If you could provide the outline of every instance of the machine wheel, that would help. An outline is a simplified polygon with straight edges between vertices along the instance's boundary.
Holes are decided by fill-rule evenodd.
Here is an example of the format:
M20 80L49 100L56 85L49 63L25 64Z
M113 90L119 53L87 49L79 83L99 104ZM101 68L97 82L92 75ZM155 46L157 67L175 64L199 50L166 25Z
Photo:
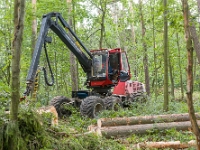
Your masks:
M112 110L116 111L119 110L119 109L122 105L121 101L118 97L110 96L111 97L106 97L104 100L104 104L106 109L108 110Z
M94 96L90 96L86 98L82 101L80 108L81 115L86 116L90 118L94 118L98 116L98 113L102 111L103 109L104 111L104 105L103 101L100 97Z
M147 100L147 95L144 93L135 93L133 96L132 101L135 102L146 102Z
M56 96L58 97L54 97L50 102L50 105L53 105L55 107L58 114L59 119L60 118L68 117L73 113L69 110L69 106L71 105L70 101L71 103L70 99L67 98L63 96Z

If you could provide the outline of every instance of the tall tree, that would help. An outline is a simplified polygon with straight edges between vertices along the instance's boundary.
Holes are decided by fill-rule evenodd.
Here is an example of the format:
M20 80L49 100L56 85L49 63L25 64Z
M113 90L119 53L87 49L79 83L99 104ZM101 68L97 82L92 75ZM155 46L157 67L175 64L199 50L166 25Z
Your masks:
M129 11L131 12L130 15L131 19L134 19L134 7L133 9L134 2L130 0L128 2L130 6ZM135 32L134 25L135 24L131 23L131 35L133 44L135 44Z
M11 69L12 73L11 88L12 89L11 96L12 101L11 104L11 120L17 120L18 108L19 101L20 97L19 91L20 87L20 59L21 51L22 39L24 28L24 22L25 10L24 12L25 6L25 0L15 0L14 11L14 27L15 25L14 32L14 36L12 48L12 65Z
M170 56L170 52L168 48L169 59L168 62L169 69L169 73L171 84L170 83L171 86L171 90L170 91L173 101L175 97L174 88L175 90L174 85L174 80L173 76L174 78L173 73L173 66L171 62L171 59L174 59Z
M157 64L156 49L156 44L155 39L156 41L155 32L155 13L154 15L155 11L154 9L155 1L156 0L153 0L153 4L151 4L151 8L152 20L152 28L153 28L152 32L153 46L154 63L154 71L155 69L154 74L154 79L155 77L153 86L154 88L155 98L157 99L158 94L157 90L158 86L157 87L158 83L157 85L158 79L158 73Z
M75 55L71 52L70 53L70 70L71 74L72 86L72 91L77 91L78 89L78 67ZM72 0L67 0L66 3L67 1L68 11L68 16L70 16L68 20L69 25L72 27L72 21L73 23L72 14L72 7L73 3L72 5Z
M190 33L191 33L194 46L195 52L196 50L196 54L198 61L199 65L200 63L200 44L198 35L196 29L194 22L192 21L190 24L189 29L190 27Z
M183 12L184 21L185 37L186 41L187 55L188 62L187 67L187 100L189 112L189 115L192 127L192 130L196 137L197 149L200 150L200 132L196 119L195 112L193 104L193 50L192 39L189 26L190 26L189 17L190 16L189 13L188 1L186 0L182 0Z
M134 28L135 26L133 22L131 24L131 36L130 40L131 38L131 43L132 45L136 45L136 33ZM129 10L130 12L129 16L130 14L131 19L134 19L135 15L134 17L135 14L133 6L134 6L134 1L130 0L128 2L128 3L130 7ZM137 71L137 65L134 65L133 67L133 71L132 75L133 74L135 79L133 80L137 80L138 76L138 71L137 73L138 69ZM132 50L133 55L132 57L135 62L137 59L137 57L136 52L137 54L136 50L137 51L134 47L133 50L131 47L131 52Z
M99 49L105 48L106 44L106 42L107 42L105 38L106 36L106 32L105 25L107 22L106 23L107 15L106 17L108 10L108 5L112 2L105 0L89 0L91 5L90 6L94 8L98 14L99 15L95 17L94 25L95 24L99 24L97 26L98 29L91 34L92 36L97 35L98 35L97 38L94 43L99 43L98 48L99 46ZM96 48L95 49L97 48L94 46L94 44L91 46ZM98 32L96 31L100 31L100 33ZM91 7L90 9L92 9ZM100 24L100 28L99 26Z
M36 12L36 4L37 0L32 0L32 17L33 15L32 24L32 34L31 41L32 47L31 45L32 51L32 55L35 47L37 34L37 27ZM36 98L36 92L38 91L34 91L34 89L37 85L34 85L34 87L33 89L32 87L31 96L34 98Z
M164 111L168 111L169 103L168 88L168 63L169 65L168 60L168 27L167 14L168 16L167 9L168 11L167 4L167 0L165 0L163 1L164 9L163 15L164 17L164 33L163 37L164 41L164 102L163 109Z
M180 86L181 90L181 98L183 101L184 95L183 80L183 79L182 75L183 77L182 73L182 69L181 54L181 50L179 42L179 35L177 31L176 35L177 39L176 44L177 42L178 56L178 64L180 71L179 69L180 75L180 84L181 88Z
M12 45L12 39L11 41L12 35L12 23L11 19L6 19L8 14L12 13L11 12L11 6L8 1L2 1L0 5L1 5L1 17L3 17L1 21L0 27L1 41L2 45L0 47L2 53L4 48L5 50L4 49L5 54L1 53L1 59L3 55L4 57L5 55L5 60L6 64L2 63L2 65L4 66L0 67L1 71L0 78L2 84L10 86L11 78L11 50L10 52ZM6 87L2 88L5 89L5 88Z
M32 44L32 50L34 50L36 41L37 33L37 27L36 12L36 4L37 0L32 0L32 12L33 16L32 25L32 40L31 38Z
M101 27L101 31L100 35L99 48L102 49L103 47L103 41L105 34L105 20L107 7L106 9L107 5L107 4L106 0L100 0L100 8L99 8L101 12L101 23L100 21Z
M195 0L197 1L198 11L200 14L200 0Z
M19 94L20 88L20 58L21 52L22 38L24 29L24 25L25 7L25 0L15 0L14 3L14 35L12 47L12 62L11 71L12 75L11 86L11 102L10 117L11 123L13 123L15 128L12 130L16 130L17 127L18 109L20 97L20 92ZM13 136L10 140L10 148L8 149L14 150L18 149L17 148L16 136Z
M139 0L140 12L140 17L141 21L140 19L141 24L142 34L142 41L144 53L143 62L144 66L145 78L145 82L147 94L150 95L150 88L149 79L149 75L148 60L147 49L147 45L145 39L146 38L145 35L146 30L144 22L143 14L142 5L143 5L141 0Z

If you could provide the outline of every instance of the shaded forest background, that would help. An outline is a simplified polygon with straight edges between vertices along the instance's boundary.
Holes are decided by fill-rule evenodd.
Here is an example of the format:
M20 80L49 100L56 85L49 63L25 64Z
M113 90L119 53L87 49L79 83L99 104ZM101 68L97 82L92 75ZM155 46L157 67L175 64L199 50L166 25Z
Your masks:
M37 1L34 12L32 1L27 1L26 6L25 22L23 39L20 81L21 79L21 93L23 93L26 85L26 76L30 64L33 48L32 43L37 37L33 37L32 22L36 18L37 31L39 31L42 15L52 11L61 13L66 20L72 19L73 28L77 35L81 39L88 49L98 49L100 46L100 37L103 37L102 48L113 48L120 47L127 51L132 74L132 80L137 80L146 83L145 78L145 68L147 62L149 74L149 90L151 96L156 96L163 93L164 75L164 49L163 36L164 32L163 23L163 3L159 0L144 1L139 3L131 1L88 1L83 2L76 0L72 1L69 6L66 1L53 1ZM169 65L168 63L169 72L168 76L169 80L169 93L174 98L174 92L178 92L183 95L186 89L186 71L187 57L185 47L184 28L183 21L182 6L180 1L176 1L170 0L168 4L167 18L168 22L168 55ZM39 85L39 89L37 95L37 99L46 105L50 99L57 95L62 95L71 96L72 82L70 68L70 52L54 34L52 34L53 39L53 43L47 46L56 81L55 87L48 87L44 84L43 75L40 76ZM0 5L1 7L1 39L0 51L1 57L0 62L0 90L1 100L6 100L10 95L10 83L11 75L10 71L11 63L11 45L13 33L13 3L9 1L2 1ZM191 20L195 25L198 32L199 27L199 16L196 1L191 1L189 4L191 15ZM194 91L198 91L200 87L199 82L199 69L198 62L194 54ZM78 89L84 89L85 75L80 66L78 66ZM47 65L45 57L41 57L40 65L45 67ZM141 15L143 15L143 27L141 24ZM68 10L73 8L70 14ZM102 29L104 31L102 36L101 33ZM144 59L147 55L147 61Z
M135 104L134 109L130 112L123 111L121 115L120 111L116 113L103 115L111 117L115 115L120 116L133 115L160 114L162 111L155 109L152 103L158 104L164 102L163 108L164 112L169 110L173 112L186 112L186 98L189 106L190 119L196 139L198 143L198 149L200 149L199 138L199 129L195 121L193 103L194 98L194 107L198 109L198 101L200 84L199 83L199 67L198 63L200 59L199 46L199 10L200 2L183 0L182 1L166 0L137 1L125 0L118 1L96 0L81 1L77 0L55 1L42 2L34 0L26 2L26 7L24 7L25 1L23 0L13 2L8 0L0 3L1 10L0 38L1 42L0 47L0 81L0 101L3 114L9 107L10 99L12 99L11 115L9 124L6 126L2 120L2 134L0 140L7 139L4 135L9 137L6 143L9 149L16 149L12 145L16 142L13 134L20 142L25 143L22 140L26 134L20 138L17 136L28 131L21 132L23 126L20 121L24 118L27 126L23 129L32 129L31 124L27 124L26 119L31 119L35 117L32 110L28 113L24 112L25 115L33 115L32 117L24 117L20 114L18 116L20 133L14 124L17 119L18 101L18 68L20 68L20 93L22 94L26 88L26 77L30 64L32 54L40 27L42 15L52 12L60 12L69 23L78 36L88 49L111 48L119 47L125 50L128 54L132 75L132 80L136 80L145 83L149 100L145 105L141 104ZM80 66L76 61L75 57L71 54L70 50L66 48L56 35L50 32L53 39L52 45L48 45L49 58L52 66L56 81L55 86L49 87L44 83L44 79L41 72L38 77L39 87L32 94L31 98L35 100L34 106L47 105L52 98L58 95L64 95L71 98L71 90L84 89L85 75ZM39 130L33 132L32 138L43 139L44 135L40 137L34 134L43 130L45 135L46 133L36 118L36 123ZM40 67L47 67L47 61L43 52L40 62ZM29 137L24 141L27 142L34 146L34 140ZM73 116L70 122L71 126L77 118ZM46 143L40 143L43 145L38 144L38 147L45 147ZM22 49L20 43L21 39L20 35L23 35ZM18 64L21 55L21 65ZM25 8L25 19L24 16L24 10L20 8ZM80 121L84 124L83 117ZM48 137L48 142L53 137ZM196 52L193 56L193 48ZM192 97L194 91L196 97ZM176 102L180 103L173 106ZM178 104L182 107L177 108ZM149 102L149 108L146 108ZM138 111L140 106L142 109ZM24 113L21 109L20 113ZM18 134L14 134L16 130Z

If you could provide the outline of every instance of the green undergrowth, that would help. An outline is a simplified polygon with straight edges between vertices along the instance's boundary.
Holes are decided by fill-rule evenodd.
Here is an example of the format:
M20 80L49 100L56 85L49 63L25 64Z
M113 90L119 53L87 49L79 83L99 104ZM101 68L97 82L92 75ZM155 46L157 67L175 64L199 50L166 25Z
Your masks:
M149 142L163 142L176 141L180 141L182 143L186 143L190 141L195 139L194 135L191 132L187 131L176 131L176 129L172 128L173 129L168 129L163 131L153 130L147 132L149 133L142 135L135 135L135 134L128 137L124 139L118 139L119 143L126 145L127 145L126 147L130 149L136 149L135 147L138 143ZM186 149L188 150L195 150L195 148L193 147L189 148ZM167 149L166 147L165 149Z
M21 108L18 117L18 122L14 123L9 120L8 116L1 114L0 127L0 150L9 149L10 139L14 138L18 146L18 150L101 150L107 149L114 150L121 150L125 149L125 146L115 141L106 139L102 137L98 137L95 133L89 134L84 134L87 130L88 126L97 121L94 119L84 118L80 117L79 112L74 112L73 115L68 118L63 119L59 121L59 125L55 127L49 126L49 115L42 116L35 112L35 108Z
M108 117L112 118L116 117L120 117L127 116L125 117L133 116L137 116L152 115L171 114L177 114L184 113L188 113L188 107L187 103L185 99L180 101L181 100L173 100L169 101L169 109L167 112L163 112L163 95L160 95L156 100L155 97L153 97L149 98L147 102L143 103L137 102L133 102L129 108L121 108L117 111L103 111L100 115L101 119L103 117ZM200 95L199 93L194 93L194 97L193 102L195 110L195 112L200 112L200 103L199 99Z
M121 108L117 111L108 111L106 110L99 114L99 118L91 119L86 117L82 117L79 111L74 108L70 108L73 114L70 117L59 119L59 124L55 127L50 126L48 121L49 115L41 116L35 112L35 108L31 107L21 107L18 115L19 119L17 124L9 121L8 116L3 115L4 110L0 112L1 117L0 120L0 150L8 149L10 140L11 138L15 138L18 145L18 150L119 150L134 149L135 144L142 142L155 141L176 141L187 142L195 139L194 135L189 131L177 131L174 129L170 129L162 131L152 130L148 131L147 134L139 135L132 135L128 137L115 139L107 139L103 137L100 137L93 133L88 133L88 126L97 124L97 119L102 118L126 117L135 116L153 115L187 113L188 111L187 104L185 100L180 101L175 99L169 102L169 112L163 112L163 96L159 96L156 100L153 96L145 103L133 103L130 108L125 109ZM198 95L194 95L194 107L197 113L200 109Z

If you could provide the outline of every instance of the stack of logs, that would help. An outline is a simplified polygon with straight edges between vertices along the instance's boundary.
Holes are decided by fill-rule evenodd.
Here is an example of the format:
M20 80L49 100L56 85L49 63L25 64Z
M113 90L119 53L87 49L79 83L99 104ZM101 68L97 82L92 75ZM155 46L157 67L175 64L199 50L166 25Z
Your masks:
M88 127L89 130L97 133L97 135L103 136L107 138L109 138L116 137L114 138L124 137L128 136L132 134L143 134L148 133L149 130L155 130L159 131L174 128L178 131L183 130L181 131L191 130L191 123L189 120L189 115L190 114L187 113L183 114L175 114L161 115L141 116L133 117L113 118L102 118L97 120L97 125L92 125ZM196 112L196 117L198 125L200 126L200 114ZM196 142L193 142L193 146L194 144Z

